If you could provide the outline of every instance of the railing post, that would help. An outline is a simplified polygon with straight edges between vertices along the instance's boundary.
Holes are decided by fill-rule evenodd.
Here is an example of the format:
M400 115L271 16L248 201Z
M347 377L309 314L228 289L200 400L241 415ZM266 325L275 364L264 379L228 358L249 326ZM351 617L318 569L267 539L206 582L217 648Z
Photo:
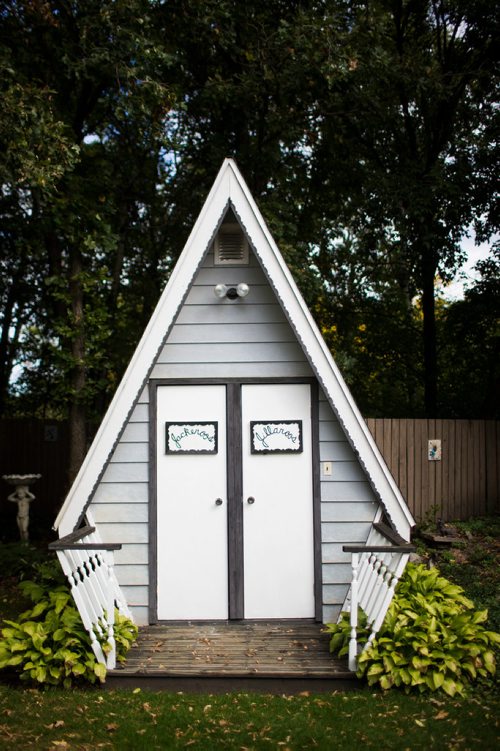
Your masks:
M112 551L108 551L105 555L105 561L108 583L106 595L107 601L108 643L110 646L110 650L107 656L106 664L108 669L114 669L116 666L116 645L114 633L115 613L114 591L113 582L113 555Z
M352 572L351 595L350 618L350 626L351 626L349 647L348 666L351 671L356 671L357 645L358 606L358 577L359 555L357 552L352 554Z

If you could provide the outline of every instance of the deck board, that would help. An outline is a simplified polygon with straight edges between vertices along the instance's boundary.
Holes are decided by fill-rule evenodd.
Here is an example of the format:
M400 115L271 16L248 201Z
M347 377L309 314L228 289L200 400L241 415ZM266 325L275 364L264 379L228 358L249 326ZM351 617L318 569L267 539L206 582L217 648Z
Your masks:
M209 623L189 622L162 624L140 628L137 642L131 649L124 664L108 674L111 678L138 678L142 676L178 678L282 678L334 679L351 677L345 661L333 659L329 652L329 639L322 625L311 621L255 622L213 622Z

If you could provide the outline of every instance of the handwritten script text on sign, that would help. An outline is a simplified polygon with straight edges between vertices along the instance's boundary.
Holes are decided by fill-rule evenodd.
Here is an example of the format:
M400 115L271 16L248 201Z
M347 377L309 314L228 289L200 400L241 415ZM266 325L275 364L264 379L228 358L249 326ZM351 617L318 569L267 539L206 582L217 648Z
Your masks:
M302 452L302 421L298 420L292 421L281 421L251 422L251 453L289 452L298 453Z
M166 423L166 453L217 453L217 422L207 423L185 422L181 423Z

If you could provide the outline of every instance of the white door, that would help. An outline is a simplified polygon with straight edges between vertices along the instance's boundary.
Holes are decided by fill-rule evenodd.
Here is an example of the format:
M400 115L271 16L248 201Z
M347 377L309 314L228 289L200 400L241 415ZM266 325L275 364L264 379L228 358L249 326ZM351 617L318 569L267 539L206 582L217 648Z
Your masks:
M176 385L157 388L157 547L158 615L159 620L226 619L228 614L226 459L226 391L223 385L184 386Z
M310 386L305 384L242 385L244 542L244 606L246 618L303 618L314 617L314 571L311 412ZM298 420L302 424L301 446L294 445L293 428ZM251 448L251 423L257 423L255 430L261 445ZM288 445L291 450L287 452L287 423L290 429ZM262 451L262 441L266 441L269 452ZM285 440L280 447L279 438L283 435Z
M226 389L224 385L185 385L159 386L157 390L157 587L159 620L227 619L229 615L228 504L239 504L243 514L243 534L232 564L243 570L244 617L249 619L268 618L314 618L314 573L311 411L310 385L304 384L254 384L241 386L242 473L243 493L239 498L227 498L227 421L235 418L226 414Z

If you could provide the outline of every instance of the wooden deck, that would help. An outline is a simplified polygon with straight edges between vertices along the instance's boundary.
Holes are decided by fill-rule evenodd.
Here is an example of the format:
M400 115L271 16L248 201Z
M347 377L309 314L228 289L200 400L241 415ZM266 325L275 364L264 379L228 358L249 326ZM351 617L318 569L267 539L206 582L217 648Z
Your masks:
M243 621L239 622L214 622L206 623L192 622L164 624L140 628L138 641L130 650L126 663L108 673L107 685L111 688L117 686L143 686L177 690L215 692L233 690L253 690L282 693L309 690L323 691L357 687L356 679L348 670L346 661L333 659L330 654L328 635L322 632L322 625L309 621L285 621L281 622Z

